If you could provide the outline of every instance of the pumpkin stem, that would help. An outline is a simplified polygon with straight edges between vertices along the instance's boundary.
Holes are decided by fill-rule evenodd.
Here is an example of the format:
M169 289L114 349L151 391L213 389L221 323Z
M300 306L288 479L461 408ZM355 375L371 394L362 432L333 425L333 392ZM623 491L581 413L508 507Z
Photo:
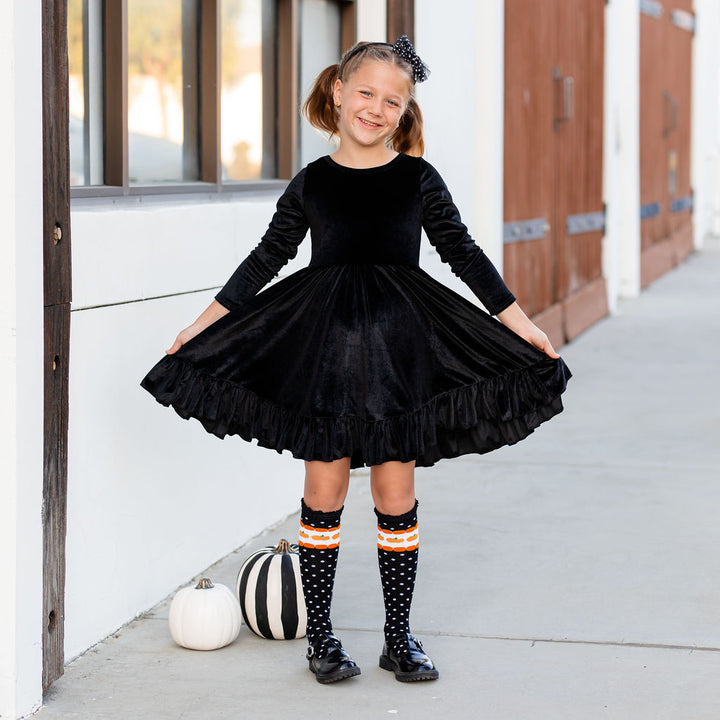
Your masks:
M201 578L198 583L195 589L209 589L214 587L213 583L212 583L211 579L207 578Z
M273 553L280 554L284 554L291 553L292 549L290 543L285 539L281 539L277 546L273 551Z

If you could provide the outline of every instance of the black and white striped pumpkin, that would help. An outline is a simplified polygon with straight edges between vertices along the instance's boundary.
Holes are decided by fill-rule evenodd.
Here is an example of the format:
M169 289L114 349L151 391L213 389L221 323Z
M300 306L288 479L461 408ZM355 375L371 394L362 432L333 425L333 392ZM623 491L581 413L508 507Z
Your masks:
M245 623L258 635L270 639L291 639L303 637L306 631L307 617L301 582L298 547L283 539L276 547L268 546L257 551L248 557L241 567L237 577L236 590Z

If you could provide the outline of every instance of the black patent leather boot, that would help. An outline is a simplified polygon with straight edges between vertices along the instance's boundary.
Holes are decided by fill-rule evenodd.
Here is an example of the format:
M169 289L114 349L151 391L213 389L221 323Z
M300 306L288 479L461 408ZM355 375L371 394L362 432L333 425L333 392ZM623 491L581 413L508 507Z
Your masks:
M403 682L408 682L428 680L434 680L439 677L439 673L428 656L424 653L421 643L408 631L407 636L407 650L401 650L396 654L385 645L379 660L379 666L383 669L394 672L397 680Z
M315 642L310 643L306 656L309 663L309 668L315 675L317 681L322 684L332 683L361 674L361 670L344 649L339 639L333 633L322 633Z

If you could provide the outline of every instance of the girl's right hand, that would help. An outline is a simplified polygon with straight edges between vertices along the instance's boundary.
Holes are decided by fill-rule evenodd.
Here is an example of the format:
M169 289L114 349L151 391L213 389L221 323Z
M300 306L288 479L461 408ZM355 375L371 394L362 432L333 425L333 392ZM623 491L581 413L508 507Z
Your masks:
M203 330L220 318L228 314L229 310L222 305L217 300L213 300L206 310L199 316L195 322L180 332L172 345L166 352L166 354L173 354L179 350L184 344L197 335Z
M197 329L192 325L187 328L183 329L177 336L172 346L166 350L166 354L173 354L179 350L183 345L199 333L199 329Z

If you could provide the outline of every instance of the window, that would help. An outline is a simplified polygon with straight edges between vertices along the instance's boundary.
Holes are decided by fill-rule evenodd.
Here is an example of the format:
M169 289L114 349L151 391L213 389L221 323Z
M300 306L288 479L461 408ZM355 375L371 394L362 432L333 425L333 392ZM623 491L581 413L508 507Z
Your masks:
M317 73L355 41L355 5L345 0L68 0L71 183L73 197L203 191L224 192L258 187L258 183L291 178L300 165L331 150L326 140L297 119L297 109Z

